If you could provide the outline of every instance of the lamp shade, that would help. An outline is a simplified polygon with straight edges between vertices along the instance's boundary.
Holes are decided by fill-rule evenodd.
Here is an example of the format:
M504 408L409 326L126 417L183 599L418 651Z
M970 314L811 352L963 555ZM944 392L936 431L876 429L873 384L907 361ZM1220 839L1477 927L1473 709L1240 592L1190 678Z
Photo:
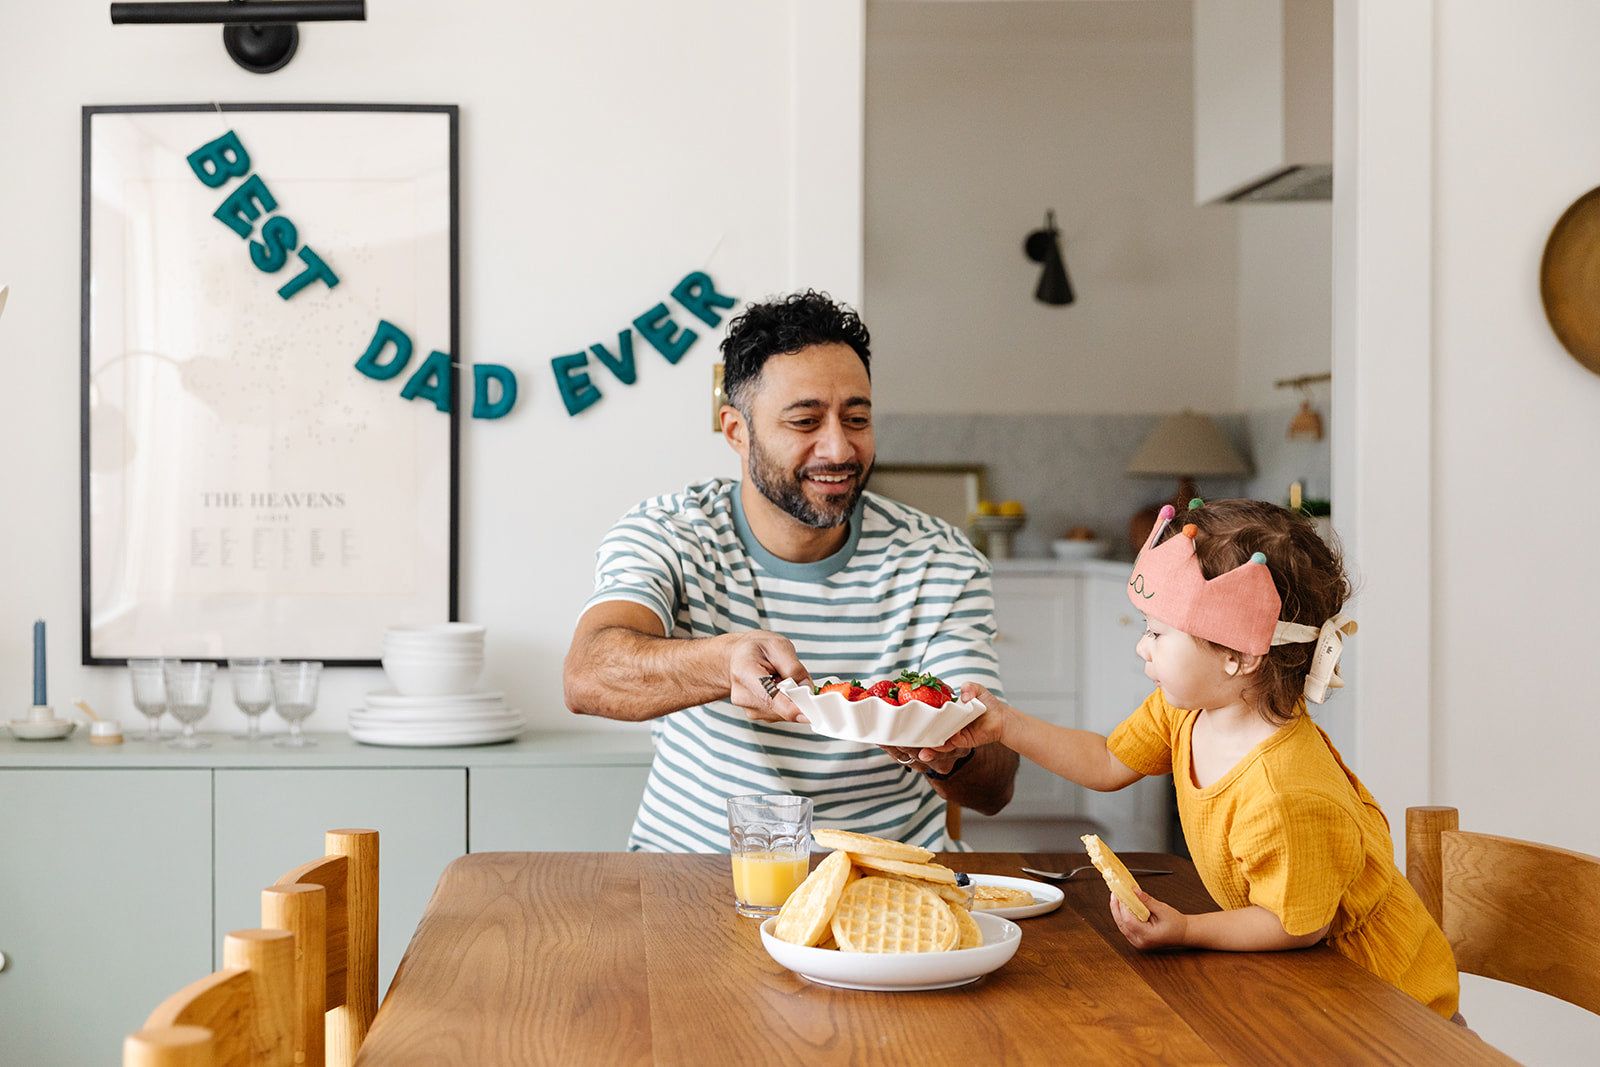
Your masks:
M1186 409L1180 413L1165 416L1149 434L1126 468L1128 475L1172 476L1249 476L1252 472L1251 465L1227 440L1211 418Z

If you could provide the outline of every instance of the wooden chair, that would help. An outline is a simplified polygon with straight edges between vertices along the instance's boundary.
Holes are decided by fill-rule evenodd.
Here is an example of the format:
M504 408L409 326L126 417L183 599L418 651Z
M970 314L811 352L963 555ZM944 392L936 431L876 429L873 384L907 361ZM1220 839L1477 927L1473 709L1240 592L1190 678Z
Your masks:
M214 1065L260 1065L264 1067L289 1067L293 1064L294 988L294 935L281 929L237 930L224 938L224 968L185 987L162 1002L146 1020L145 1028L125 1038L123 1067L207 1067Z
M325 854L286 873L262 893L262 926L290 931L295 936L293 1045L296 1062L314 1067L324 1064L349 1067L371 1024L378 1002L378 929L379 835L375 829L328 830L325 839Z
M1459 830L1457 808L1431 806L1406 809L1406 875L1446 934L1460 970L1543 992L1600 1015L1600 857L1533 842Z

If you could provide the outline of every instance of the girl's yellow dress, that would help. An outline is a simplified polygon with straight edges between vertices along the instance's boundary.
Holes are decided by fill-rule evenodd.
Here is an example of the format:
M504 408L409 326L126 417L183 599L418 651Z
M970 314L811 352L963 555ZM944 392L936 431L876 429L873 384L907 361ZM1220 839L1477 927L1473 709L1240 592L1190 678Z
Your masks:
M1306 934L1330 924L1326 940L1338 951L1449 1019L1458 1011L1459 980L1450 945L1395 862L1388 821L1366 788L1348 769L1327 736L1300 705L1294 719L1265 740L1222 777L1201 790L1192 775L1191 735L1200 712L1173 708L1159 690L1111 734L1108 747L1125 765L1146 775L1173 774L1181 823L1194 863L1212 897L1226 910L1258 905L1276 914L1290 935Z

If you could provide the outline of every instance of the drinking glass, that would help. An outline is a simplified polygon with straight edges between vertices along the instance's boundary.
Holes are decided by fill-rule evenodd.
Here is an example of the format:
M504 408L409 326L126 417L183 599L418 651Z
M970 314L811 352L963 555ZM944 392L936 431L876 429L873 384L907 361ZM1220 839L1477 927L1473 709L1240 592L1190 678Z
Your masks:
M775 915L808 874L813 807L811 798L789 795L748 795L727 799L730 848L736 908L739 914L757 918Z
M316 707L319 678L323 663L310 661L276 663L272 668L274 702L277 713L290 725L289 735L275 739L274 745L284 747L302 747L316 744L315 740L307 737L302 733L301 722L312 714Z
M159 728L160 720L167 710L167 701L162 658L130 658L128 662L134 706L149 719L147 728L144 732L134 736L135 741L159 741L164 738Z
M234 703L247 718L247 733L232 735L237 739L255 742L261 738L259 717L271 707L273 700L271 668L276 661L266 658L229 658L228 665Z
M168 709L183 726L182 735L168 742L169 747L192 749L210 747L210 742L196 735L194 727L209 711L217 664L207 661L164 660L163 665Z

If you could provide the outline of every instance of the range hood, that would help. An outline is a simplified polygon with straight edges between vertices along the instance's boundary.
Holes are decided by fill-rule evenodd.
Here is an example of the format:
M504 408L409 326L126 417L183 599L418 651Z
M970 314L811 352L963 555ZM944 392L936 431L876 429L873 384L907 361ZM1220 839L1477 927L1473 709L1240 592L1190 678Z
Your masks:
M1328 200L1332 198L1333 0L1193 0L1195 156L1195 203L1245 203Z

